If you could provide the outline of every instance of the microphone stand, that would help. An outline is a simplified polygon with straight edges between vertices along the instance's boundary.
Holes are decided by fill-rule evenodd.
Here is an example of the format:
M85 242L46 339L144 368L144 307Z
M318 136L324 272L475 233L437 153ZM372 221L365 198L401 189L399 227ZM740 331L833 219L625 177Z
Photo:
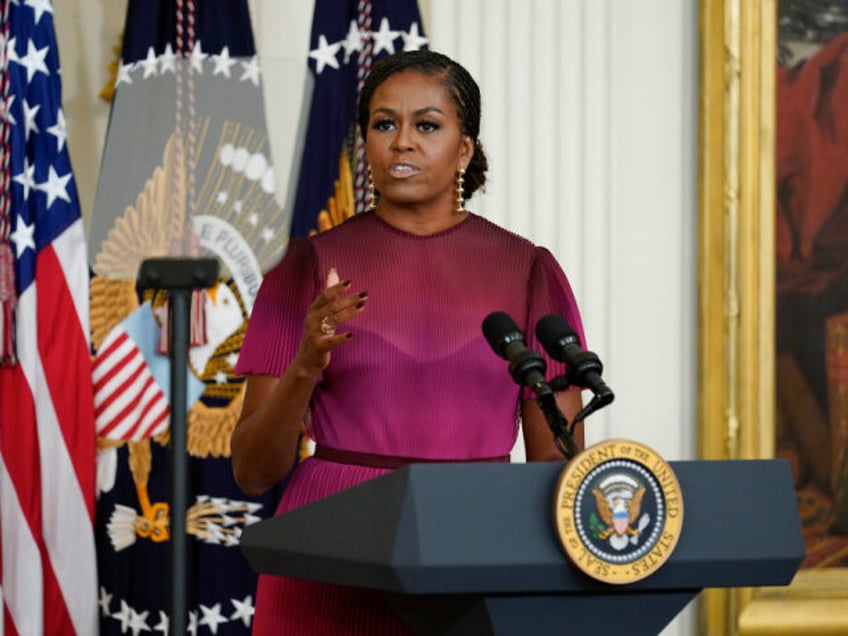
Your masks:
M556 443L568 460L579 452L573 438L573 431L576 424L582 421L591 414L612 402L614 398L613 392L604 383L593 396L592 400L576 414L569 426L557 407L553 392L565 390L573 384L567 375L554 377L546 387L547 391L537 391L538 401L556 437ZM573 452L568 453L562 448L561 441L567 445L570 441L569 449L573 449Z
M573 427L569 427L568 422L558 407L554 393L550 386L542 382L533 387L537 395L537 401L554 435L556 446L568 461L579 453L579 449L573 437Z
M187 580L186 550L187 546L186 524L189 486L188 481L186 432L187 426L187 368L190 337L190 301L193 290L211 287L218 280L219 264L215 258L151 258L143 261L140 267L138 281L142 289L154 288L167 291L169 301L170 409L169 488L170 493L169 532L170 537L166 587L169 592L169 608L170 634L186 634L187 610L186 598Z

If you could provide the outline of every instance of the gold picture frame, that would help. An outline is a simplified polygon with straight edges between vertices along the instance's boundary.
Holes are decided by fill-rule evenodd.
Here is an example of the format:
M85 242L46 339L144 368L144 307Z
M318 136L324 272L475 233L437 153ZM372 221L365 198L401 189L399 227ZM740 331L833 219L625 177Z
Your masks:
M700 16L699 245L699 456L704 459L749 459L774 457L775 379L775 203L776 71L777 45L776 0L700 0ZM733 590L706 590L701 596L698 633L719 636L731 634L848 634L848 568L801 570L789 587Z

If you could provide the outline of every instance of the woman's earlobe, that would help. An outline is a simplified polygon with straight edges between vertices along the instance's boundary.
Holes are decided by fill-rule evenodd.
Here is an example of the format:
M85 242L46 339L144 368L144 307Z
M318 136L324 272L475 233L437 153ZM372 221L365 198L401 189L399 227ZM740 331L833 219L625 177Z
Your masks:
M463 144L468 157L468 161L465 166L462 166L462 169L467 169L468 165L472 159L476 146L474 140L470 136L466 135L463 138Z

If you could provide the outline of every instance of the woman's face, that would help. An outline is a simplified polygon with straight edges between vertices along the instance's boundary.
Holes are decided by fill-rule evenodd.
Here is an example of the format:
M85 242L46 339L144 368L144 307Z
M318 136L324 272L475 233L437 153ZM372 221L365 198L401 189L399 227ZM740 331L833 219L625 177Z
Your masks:
M451 210L455 208L457 171L467 167L473 152L473 143L469 137L462 134L456 107L439 79L426 76L414 71L404 71L388 77L374 92L370 102L366 150L375 185L381 196L381 204L394 205L419 205L426 204Z

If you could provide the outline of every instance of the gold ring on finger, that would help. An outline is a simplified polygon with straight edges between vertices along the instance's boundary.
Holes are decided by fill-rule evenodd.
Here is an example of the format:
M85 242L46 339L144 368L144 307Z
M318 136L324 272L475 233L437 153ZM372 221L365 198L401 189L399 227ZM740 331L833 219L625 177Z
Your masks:
M334 327L330 324L329 320L329 316L324 316L320 323L320 329L323 335L334 335Z

